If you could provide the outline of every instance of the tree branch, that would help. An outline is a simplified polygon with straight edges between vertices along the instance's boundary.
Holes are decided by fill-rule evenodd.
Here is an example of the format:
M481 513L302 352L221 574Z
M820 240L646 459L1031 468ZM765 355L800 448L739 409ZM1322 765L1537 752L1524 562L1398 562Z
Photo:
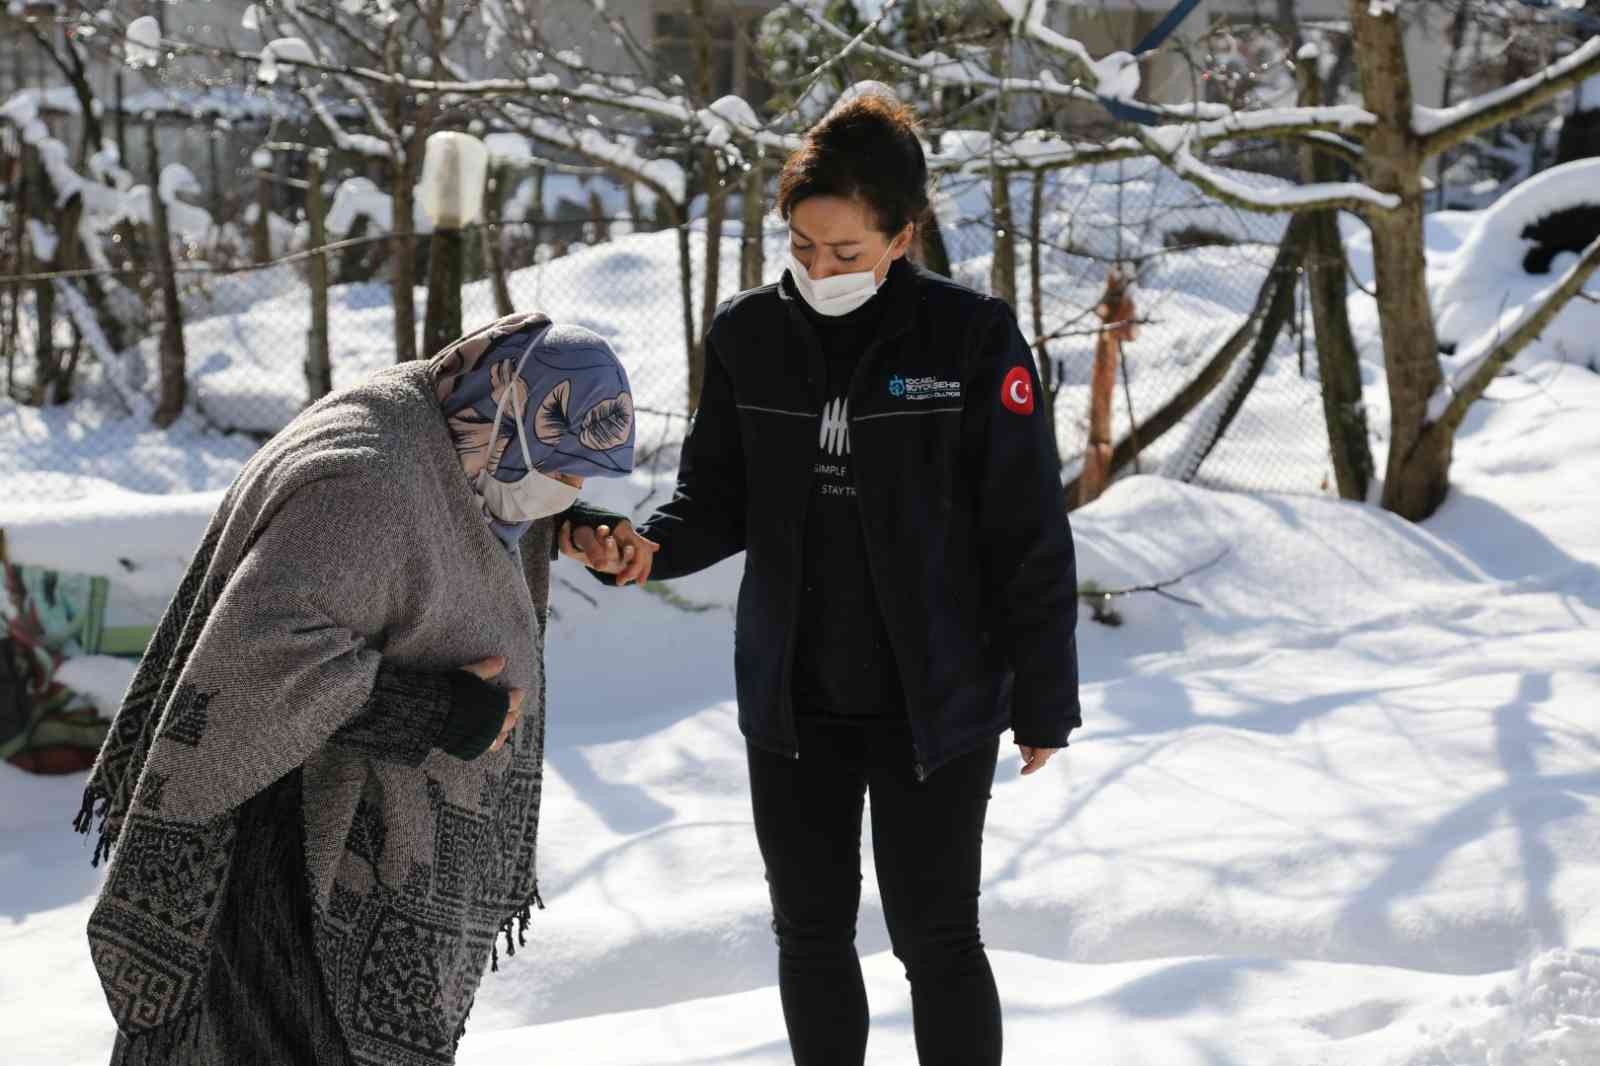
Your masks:
M1311 210L1342 209L1360 213L1391 210L1399 206L1400 198L1354 182L1321 183L1269 190L1256 189L1194 157L1186 131L1178 129L1141 130L1137 134L1157 157L1178 175L1222 202L1246 210L1263 213L1278 213Z
M1459 377L1459 383L1450 387L1448 403L1435 422L1452 433L1460 426L1472 404L1481 398L1502 369L1544 331L1557 314L1575 297L1580 295L1584 285L1600 268L1600 238L1596 238L1535 307L1525 310L1514 328L1472 361Z
M1538 73L1496 90L1447 108L1414 107L1412 121L1413 131L1420 140L1424 156L1430 157L1460 145L1479 133L1534 110L1590 77L1600 73L1600 36L1594 36L1572 53Z

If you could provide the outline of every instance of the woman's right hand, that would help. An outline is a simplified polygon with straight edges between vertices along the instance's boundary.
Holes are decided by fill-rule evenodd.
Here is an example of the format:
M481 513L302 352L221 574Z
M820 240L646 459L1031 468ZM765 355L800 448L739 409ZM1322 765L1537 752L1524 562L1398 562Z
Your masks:
M510 692L508 710L502 727L496 739L488 750L492 752L500 750L520 722L526 691L520 688L512 688ZM460 668L486 682L490 682L502 673L506 665L504 656L493 656Z

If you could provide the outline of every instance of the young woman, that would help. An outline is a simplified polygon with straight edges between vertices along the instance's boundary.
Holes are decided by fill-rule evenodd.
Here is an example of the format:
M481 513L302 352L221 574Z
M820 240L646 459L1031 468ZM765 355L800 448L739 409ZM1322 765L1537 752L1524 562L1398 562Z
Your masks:
M89 781L78 829L101 828L94 858L116 851L88 928L91 953L118 1028L112 1062L248 1066L449 1063L499 936L510 954L538 899L534 865L543 747L543 630L555 515L592 525L610 518L575 508L582 479L626 475L633 463L633 407L626 376L606 342L589 331L520 314L464 338L432 360L395 367L312 405L251 459L226 495L138 670Z
M928 205L926 164L911 114L882 96L860 96L842 105L811 131L782 172L778 205L792 232L788 270L782 282L746 292L722 306L708 333L704 393L683 454L676 496L637 533L624 526L615 539L637 554L624 563L609 544L588 556L626 581L683 576L745 550L735 643L739 721L747 739L755 827L773 904L783 1007L795 1060L801 1066L846 1066L863 1062L869 1013L853 939L860 888L860 838L864 798L870 793L877 874L892 945L910 980L920 1062L980 1066L1001 1061L1001 1019L996 987L978 932L982 831L1002 732L1011 728L1029 775L1043 767L1079 723L1075 642L1076 579L1052 427L1044 419L1032 356L1007 305L910 265L905 259ZM562 527L563 550L596 548L581 521Z

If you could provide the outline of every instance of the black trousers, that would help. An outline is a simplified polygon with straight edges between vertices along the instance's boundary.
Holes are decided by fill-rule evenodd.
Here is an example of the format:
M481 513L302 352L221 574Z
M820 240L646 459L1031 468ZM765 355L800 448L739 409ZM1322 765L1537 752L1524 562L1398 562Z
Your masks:
M864 1062L869 1010L854 940L861 887L861 830L865 797L870 792L874 849L880 891L893 950L903 964L911 987L916 1042L921 1066L992 1066L1001 1062L1002 1034L998 994L979 932L978 904L983 829L998 755L998 737L917 782L909 725L902 721L856 722L800 718L798 760L748 747L755 828L772 899L783 1010L796 1066L859 1066Z

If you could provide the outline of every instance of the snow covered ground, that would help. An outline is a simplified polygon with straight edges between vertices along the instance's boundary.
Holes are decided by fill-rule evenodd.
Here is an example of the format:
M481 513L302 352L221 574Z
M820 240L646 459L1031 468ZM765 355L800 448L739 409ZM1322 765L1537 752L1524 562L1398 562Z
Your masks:
M1375 510L1316 499L1236 496L1140 477L1074 517L1083 575L1111 586L1164 577L1230 552L1181 588L1201 609L1136 596L1120 602L1122 628L1083 625L1085 728L1051 772L1023 781L1010 754L1000 768L986 852L984 918L1008 1008L1011 1063L1551 1064L1600 1061L1600 682L1594 633L1599 625L1600 377L1573 367L1551 367L1560 377L1529 400L1481 407L1458 451L1456 491L1437 517L1415 528ZM461 1057L466 1066L521 1062L777 1064L786 1061L764 891L749 820L731 680L732 563L671 590L712 610L689 614L648 593L602 591L565 563L551 643L550 749L541 879L551 908L539 916L529 949L486 980ZM69 826L79 781L37 779L0 766L0 999L7 1005L8 1062L64 1064L102 1062L111 1032L84 948L83 923L100 878ZM908 997L886 943L869 863L861 940L875 1006L872 1063L912 1063ZM12 520L14 550L70 556L110 540L160 556L136 510L74 536L72 523ZM196 501L178 501L171 518L175 541L197 536ZM610 485L610 501L633 506L647 485Z
M1007 1007L1008 1063L1101 1066L1576 1066L1600 1061L1600 378L1561 346L1540 344L1471 416L1457 447L1452 495L1435 518L1414 527L1374 509L1311 497L1231 495L1148 477L1127 479L1073 519L1082 577L1113 588L1168 577L1227 554L1176 588L1199 609L1141 595L1117 601L1122 627L1081 624L1085 728L1047 773L1021 780L1014 753L1005 752L995 787L985 858L983 920ZM778 1065L787 1061L763 881L751 828L731 672L736 561L656 593L606 590L561 563L550 646L550 732L540 879L547 903L523 952L485 980L459 1060L466 1066L521 1063ZM69 826L82 780L32 778L0 763L0 988L9 1065L103 1063L112 1031L86 952L83 925L102 876ZM179 489L213 490L228 479L226 441L248 451L248 438L106 438L110 452L82 459L98 423L64 416L61 425L0 430L0 444L59 476L75 507L24 508L5 492L0 515L12 558L83 569L135 558L141 594L157 596L199 533L211 497L110 494L119 462L149 463ZM912 1064L909 997L887 943L869 858L860 937L873 1007L873 1066ZM668 486L648 472L595 489L599 502L641 511ZM1431 263L1441 275L1474 218L1448 214L1431 220ZM1352 307L1371 373L1374 429L1385 426L1370 302ZM104 662L85 666L86 685L115 687ZM1351 253L1357 278L1371 277L1356 240Z

